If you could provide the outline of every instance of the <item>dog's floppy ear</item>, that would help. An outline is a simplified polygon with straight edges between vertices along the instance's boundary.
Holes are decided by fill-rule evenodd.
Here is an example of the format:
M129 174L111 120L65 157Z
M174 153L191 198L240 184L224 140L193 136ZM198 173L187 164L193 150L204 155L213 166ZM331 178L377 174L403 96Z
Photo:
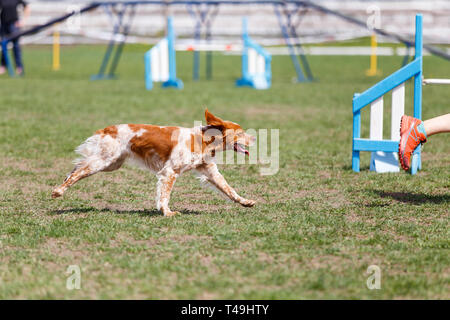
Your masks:
M221 119L215 116L206 109L205 112L205 117L207 125L217 127L223 127L224 123L225 122Z

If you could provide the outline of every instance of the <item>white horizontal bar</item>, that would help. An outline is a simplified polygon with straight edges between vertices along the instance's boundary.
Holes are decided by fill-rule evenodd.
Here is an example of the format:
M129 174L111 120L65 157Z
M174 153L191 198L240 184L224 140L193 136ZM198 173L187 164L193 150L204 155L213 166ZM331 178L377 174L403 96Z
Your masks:
M450 84L450 79L423 79L423 84Z

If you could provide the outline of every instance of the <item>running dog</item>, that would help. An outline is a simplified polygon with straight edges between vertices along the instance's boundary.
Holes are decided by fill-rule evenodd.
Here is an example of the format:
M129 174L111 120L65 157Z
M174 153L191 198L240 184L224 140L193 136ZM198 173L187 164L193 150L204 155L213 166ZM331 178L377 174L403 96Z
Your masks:
M130 160L136 164L155 173L158 179L157 188L156 207L166 216L172 216L178 213L170 210L169 205L171 191L178 176L184 172L191 170L195 170L201 180L214 187L233 201L247 207L254 207L255 201L243 198L229 185L220 173L214 160L216 153L227 149L247 155L249 154L247 148L255 142L256 138L247 134L240 125L230 121L225 121L215 116L206 109L205 116L207 125L190 128L171 126L160 126L141 124L123 124L110 126L97 131L75 150L81 157L74 162L75 167L60 186L56 187L52 193L52 198L61 197L68 188L80 180L102 171L107 172L119 169L126 160Z

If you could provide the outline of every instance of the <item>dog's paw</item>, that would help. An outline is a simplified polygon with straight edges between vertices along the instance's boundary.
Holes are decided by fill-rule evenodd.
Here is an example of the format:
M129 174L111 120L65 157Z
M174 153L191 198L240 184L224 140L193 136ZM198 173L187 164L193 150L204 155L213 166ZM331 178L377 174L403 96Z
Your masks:
M164 216L169 217L170 217L181 214L180 212L176 211L171 211L167 212L164 212Z
M62 191L58 189L55 189L53 190L51 195L53 199L60 197L64 194L63 193Z
M245 199L239 203L241 204L241 205L245 207L253 207L256 203L256 201L247 199Z

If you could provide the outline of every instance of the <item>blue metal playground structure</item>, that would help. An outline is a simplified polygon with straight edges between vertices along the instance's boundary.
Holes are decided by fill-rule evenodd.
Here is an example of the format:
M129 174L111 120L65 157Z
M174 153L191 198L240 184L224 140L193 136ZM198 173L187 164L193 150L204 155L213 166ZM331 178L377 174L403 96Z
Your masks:
M414 60L389 76L376 84L361 94L355 94L353 98L353 133L352 156L352 169L356 172L360 172L360 151L368 151L373 153L382 152L378 159L382 165L390 161L387 154L398 152L399 144L399 140L365 139L361 138L361 110L371 103L373 109L375 104L388 92L404 84L409 79L414 78L414 109L413 114L415 118L421 119L422 113L422 78L423 56L422 27L422 15L416 15L415 36L415 55ZM416 174L421 167L421 160L420 147L418 147L413 154L411 168L411 174ZM393 128L399 131L400 123L394 124ZM381 114L382 112L382 99L381 101ZM381 121L381 133L382 131L382 119ZM372 156L372 162L376 158ZM371 118L371 126L373 125Z

